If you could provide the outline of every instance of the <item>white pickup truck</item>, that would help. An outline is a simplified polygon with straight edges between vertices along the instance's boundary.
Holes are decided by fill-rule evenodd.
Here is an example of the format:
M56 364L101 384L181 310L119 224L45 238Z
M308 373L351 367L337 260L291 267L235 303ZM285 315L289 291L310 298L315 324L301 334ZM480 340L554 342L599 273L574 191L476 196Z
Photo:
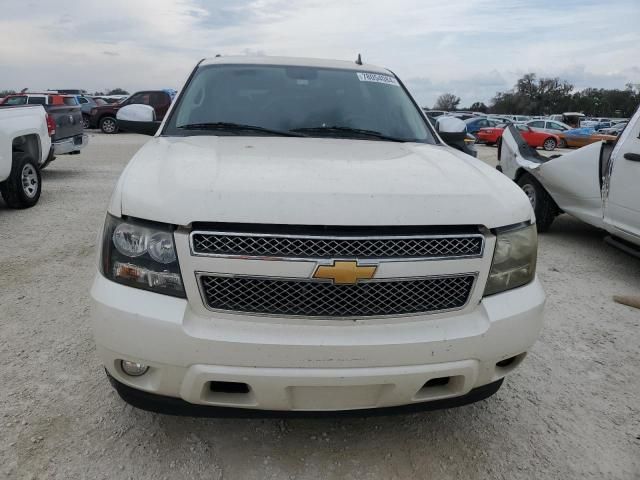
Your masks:
M442 139L466 135L444 122L437 133L399 79L390 70L357 62L244 56L216 58L199 63L161 124L155 121L153 109L140 104L122 108L117 121L127 121L126 130L156 134L132 159L120 177L107 210L98 269L91 291L93 302L92 320L97 350L118 393L131 404L156 411L200 415L250 415L267 411L324 412L386 408L424 409L461 405L491 396L522 361L540 333L545 295L536 275L537 238L533 212L526 196L514 183L486 164L445 144Z
M634 255L640 255L640 107L615 142L598 142L563 155L547 158L530 148L515 129L511 127L505 130L499 152L499 166L503 173L520 185L529 198L535 212L539 231L548 230L556 216L564 212L609 233L608 242Z
M40 166L44 164L49 156L51 148L51 127L47 121L47 115L43 107L39 105L27 106L5 107L0 108L0 192L7 206L14 208L25 208L33 206L38 202L41 192L41 185Z

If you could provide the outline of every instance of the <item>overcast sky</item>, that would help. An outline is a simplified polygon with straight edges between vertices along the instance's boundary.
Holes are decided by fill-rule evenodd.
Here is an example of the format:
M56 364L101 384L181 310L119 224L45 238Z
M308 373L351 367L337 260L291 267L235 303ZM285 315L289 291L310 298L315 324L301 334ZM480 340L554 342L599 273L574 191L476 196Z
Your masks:
M488 102L496 91L509 89L520 75L530 71L547 76L559 76L574 83L577 88L593 87L624 88L625 82L640 83L640 0L244 0L222 1L190 0L58 0L54 1L0 0L0 89L82 88L91 91L121 87L131 91L146 88L179 88L198 59L217 54L247 54L301 56L354 60L361 51L364 61L388 67L403 79L421 104L431 107L440 93L451 92L461 96L463 106L477 100Z

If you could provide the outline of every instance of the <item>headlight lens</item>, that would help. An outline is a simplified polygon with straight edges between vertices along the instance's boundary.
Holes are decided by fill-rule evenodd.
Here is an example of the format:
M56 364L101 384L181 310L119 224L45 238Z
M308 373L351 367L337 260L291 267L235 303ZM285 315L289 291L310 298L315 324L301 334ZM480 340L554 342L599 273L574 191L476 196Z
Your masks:
M141 256L147 252L147 245L149 237L149 233L147 229L144 229L137 226L125 223L122 223L116 227L112 237L115 247L122 255L133 258Z
M134 287L174 296L185 298L185 294L179 265L176 254L173 233L169 225L157 223L120 219L107 214L103 235L102 256L100 264L102 274L107 278L115 282Z
M173 235L168 232L159 232L152 235L149 240L148 251L151 258L156 261L163 264L170 264L176 261L176 255L173 240Z
M529 225L522 228L513 229L497 233L496 244L491 268L485 289L484 296L491 295L522 286L532 281L535 277L537 254L537 233L535 225Z

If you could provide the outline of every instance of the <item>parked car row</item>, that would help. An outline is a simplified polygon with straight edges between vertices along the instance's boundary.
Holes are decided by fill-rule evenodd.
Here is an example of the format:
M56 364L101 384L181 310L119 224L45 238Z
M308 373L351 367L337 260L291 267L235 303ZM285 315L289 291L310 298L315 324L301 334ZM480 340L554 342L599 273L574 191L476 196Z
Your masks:
M176 94L175 90L169 89L140 91L130 95L92 96L87 94L82 90L68 89L37 93L29 92L9 95L0 99L0 105L26 105L37 104L44 105L46 110L48 105L59 104L70 106L79 106L80 114L79 123L84 129L97 128L108 134L114 134L121 130L117 118L117 111L124 106L136 104L148 105L153 107L157 119L162 120L167 112ZM74 125L78 116L74 114Z
M489 115L477 112L452 112L423 109L427 117L435 124L435 121L445 117L456 117L466 122L468 133L476 137L477 141L492 145L499 143L503 131L509 124L525 125L529 128L521 128L521 132L531 147L552 150L556 148L579 148L585 145L603 140L607 140L620 134L627 124L628 119L590 118L579 112L567 112L550 116L498 115Z

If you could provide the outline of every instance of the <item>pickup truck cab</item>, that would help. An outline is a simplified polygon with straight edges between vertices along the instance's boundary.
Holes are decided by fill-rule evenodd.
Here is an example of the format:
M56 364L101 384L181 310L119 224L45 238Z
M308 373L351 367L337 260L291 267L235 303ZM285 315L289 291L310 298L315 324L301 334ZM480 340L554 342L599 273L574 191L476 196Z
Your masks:
M493 168L445 144L447 121L438 134L399 79L387 69L359 62L243 56L208 59L198 64L162 122L153 128L153 109L139 105L125 106L132 129L138 112L143 129L155 133L124 169L107 209L98 268L91 291L93 300L92 319L97 350L116 390L130 404L156 411L202 415L251 415L258 411L326 412L400 407L421 409L460 405L488 397L500 387L504 377L521 363L540 333L545 295L535 273L537 240L533 211L524 192ZM464 122L456 137L465 138Z
M53 127L47 120L47 114L42 106L35 105L29 106L12 106L0 108L0 192L6 204L11 208L26 208L34 206L38 202L41 192L41 183L40 168L46 161L49 155L51 144L50 134Z
M556 217L564 212L609 233L608 241L630 253L640 255L640 160L640 108L618 137L612 137L607 141L598 141L567 154L550 158L543 157L528 147L516 130L511 127L504 133L499 156L500 169L523 189L529 198L536 215L539 231L547 231Z

